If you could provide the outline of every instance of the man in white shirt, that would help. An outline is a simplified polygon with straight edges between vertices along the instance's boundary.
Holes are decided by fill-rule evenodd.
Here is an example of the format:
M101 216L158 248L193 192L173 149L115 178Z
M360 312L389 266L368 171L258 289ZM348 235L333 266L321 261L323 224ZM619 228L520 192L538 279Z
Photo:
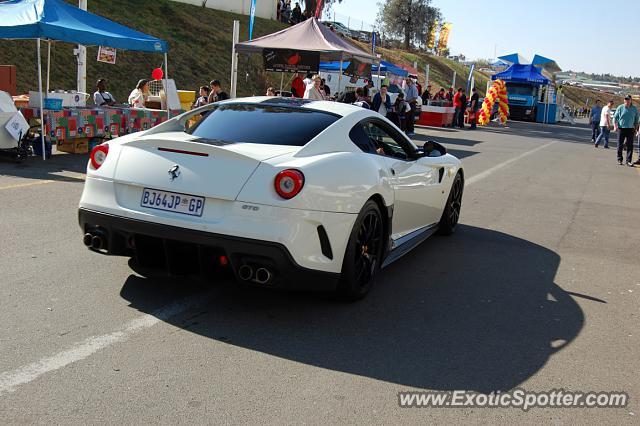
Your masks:
M116 104L114 97L106 90L106 79L98 79L96 86L97 89L93 96L94 98L95 105L99 107L105 107L112 106Z
M305 88L313 83L312 73L307 73L306 78L302 80L305 86Z
M595 141L594 147L597 148L601 140L604 139L604 148L609 150L609 136L612 125L611 109L612 109L614 103L611 99L606 106L602 109L600 116L600 120L599 124L600 128L600 131Z

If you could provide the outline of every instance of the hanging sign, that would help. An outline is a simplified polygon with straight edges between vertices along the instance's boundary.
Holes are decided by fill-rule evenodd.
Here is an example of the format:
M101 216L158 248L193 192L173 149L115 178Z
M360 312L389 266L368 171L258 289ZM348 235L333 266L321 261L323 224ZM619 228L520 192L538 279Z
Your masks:
M300 51L285 49L263 49L263 54L264 66L266 71L286 72L319 72L320 54L317 52Z
M350 61L349 65L343 72L343 74L349 76L358 78L363 77L370 77L372 72L371 68L371 64L361 62L354 58Z
M112 64L116 64L116 49L111 47L99 46L98 51L97 61Z

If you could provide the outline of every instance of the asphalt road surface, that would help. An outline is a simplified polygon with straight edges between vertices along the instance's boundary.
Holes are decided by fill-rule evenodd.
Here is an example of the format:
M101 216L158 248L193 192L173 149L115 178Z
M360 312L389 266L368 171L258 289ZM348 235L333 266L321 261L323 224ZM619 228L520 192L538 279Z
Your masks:
M640 169L616 165L615 150L593 149L586 126L546 126L513 122L510 127L463 131L421 128L415 140L437 139L465 162L467 180L460 226L453 237L434 237L382 272L371 295L357 304L342 304L327 297L238 288L231 283L213 284L185 278L146 277L130 268L127 259L97 255L83 247L76 211L83 184L85 158L60 154L47 164L35 159L21 165L0 163L0 424L411 424L415 423L552 424L638 424L640 416ZM504 392L518 388L528 391L625 391L631 398L626 408L400 408L398 392L414 390Z

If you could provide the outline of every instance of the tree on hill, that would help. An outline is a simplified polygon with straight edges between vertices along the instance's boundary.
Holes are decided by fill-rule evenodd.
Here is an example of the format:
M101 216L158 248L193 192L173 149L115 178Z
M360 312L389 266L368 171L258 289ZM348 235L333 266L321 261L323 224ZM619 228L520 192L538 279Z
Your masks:
M378 19L382 24L383 29L386 34L403 38L403 42L405 50L410 50L413 44L420 45L425 44L429 35L437 23L437 21L441 21L442 17L439 9L431 5L432 0L386 0L378 3L380 9L378 15Z

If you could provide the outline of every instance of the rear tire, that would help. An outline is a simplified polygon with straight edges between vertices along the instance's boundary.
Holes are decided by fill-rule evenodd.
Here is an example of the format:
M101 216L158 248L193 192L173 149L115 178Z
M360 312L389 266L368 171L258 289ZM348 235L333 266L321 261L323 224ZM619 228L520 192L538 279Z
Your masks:
M464 183L463 178L459 172L454 179L449 196L446 203L439 225L438 231L440 235L450 235L454 233L459 220L461 207Z
M343 260L342 271L337 291L341 299L348 301L356 301L365 297L372 288L375 277L381 266L385 243L382 216L377 204L370 199L364 206L358 216L351 232Z

